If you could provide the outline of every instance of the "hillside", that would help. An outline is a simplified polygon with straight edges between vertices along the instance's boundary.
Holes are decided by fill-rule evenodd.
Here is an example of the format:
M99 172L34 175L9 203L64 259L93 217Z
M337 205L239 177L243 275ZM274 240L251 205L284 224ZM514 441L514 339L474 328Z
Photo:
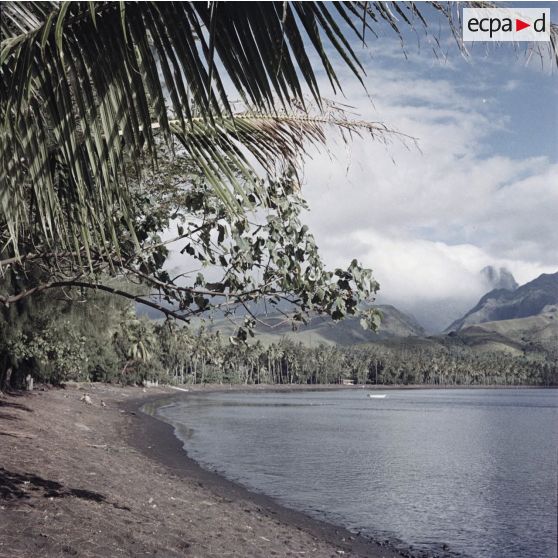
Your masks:
M475 330L477 336L485 336L496 335L508 340L509 344L517 344L531 351L540 350L558 355L558 306L546 306L541 313L535 316L506 320L487 322L463 329L460 333L465 336L471 336Z
M381 305L376 307L383 313L379 331L375 333L362 328L359 319L349 318L339 322L333 322L329 319L318 317L301 327L295 332L287 330L278 333L306 343L316 344L322 342L339 345L347 345L384 340L399 337L412 337L424 335L424 330L413 318L401 312L391 305Z
M451 324L446 330L447 332L458 331L471 326L488 322L519 319L538 315L544 312L547 307L558 304L558 272L553 274L543 274L532 281L513 290L503 289L496 289L488 293L481 298L477 305L462 317Z
M283 338L288 338L309 346L315 346L322 344L343 346L396 338L417 337L423 336L425 332L421 326L411 317L389 305L378 305L377 307L382 313L382 319L378 333L363 329L360 324L360 320L356 318L348 318L339 322L334 322L330 319L319 316L314 317L306 324L300 326L296 331L292 330L291 326L282 316L276 315L261 318L256 327L256 339L265 344L276 342ZM212 331L219 331L224 335L233 335L236 325L227 319L217 319L207 323L207 328ZM194 322L192 327L200 326L201 322Z

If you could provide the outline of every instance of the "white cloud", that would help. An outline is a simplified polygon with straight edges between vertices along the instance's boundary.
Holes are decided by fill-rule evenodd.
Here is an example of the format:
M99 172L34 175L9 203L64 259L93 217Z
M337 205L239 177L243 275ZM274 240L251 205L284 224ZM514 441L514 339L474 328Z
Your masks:
M479 298L490 287L479 273L485 266L492 265L498 268L503 267L509 269L520 283L526 282L543 273L550 273L556 271L555 267L519 259L495 257L478 246L471 244L450 244L440 241L392 235L388 232L370 229L355 231L341 237L332 237L321 243L321 250L327 260L333 265L343 266L349 257L358 257L360 261L372 266L376 277L381 285L381 296L393 303L400 302L408 304L418 300L425 302L439 299L450 298L464 299L470 302Z
M419 150L395 141L386 147L365 139L355 141L350 148L351 164L347 173L343 146L339 141L330 147L337 157L333 162L325 155L315 155L306 167L304 192L311 209L308 220L329 265L342 265L353 255L375 270L384 294L391 302L406 305L418 300L426 302L451 297L474 302L487 290L478 273L486 265L506 266L521 284L543 273L558 270L558 228L555 224L558 204L558 165L543 157L514 158L501 154L497 156L498 137L509 123L510 116L498 108L497 92L478 84L462 84L455 80L426 78L412 70L384 69L381 65L368 73L372 76L367 84L374 104L355 86L346 87L346 95L365 119L379 121L418 139ZM517 83L509 81L503 85L505 90L515 90ZM478 96L470 93L476 87L485 90Z

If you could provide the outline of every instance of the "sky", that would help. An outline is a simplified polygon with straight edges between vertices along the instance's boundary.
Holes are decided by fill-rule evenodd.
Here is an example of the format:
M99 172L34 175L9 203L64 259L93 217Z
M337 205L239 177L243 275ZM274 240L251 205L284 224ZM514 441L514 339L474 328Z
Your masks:
M326 265L346 267L354 257L372 270L380 285L378 303L391 304L412 315L430 332L441 331L470 308L492 287L480 273L485 266L506 267L521 285L544 273L558 272L558 75L558 68L534 55L528 58L523 45L468 43L469 56L463 56L450 36L446 22L423 6L425 16L441 46L433 54L433 35L410 31L404 34L404 51L398 37L385 25L374 25L378 38L368 34L366 47L356 40L352 43L366 72L364 88L340 60L336 65L344 94L335 96L322 72L318 76L323 97L350 105L353 117L380 123L415 139L401 141L396 134L385 142L355 138L348 146L332 131L327 150L313 151L304 164L303 194L311 210L303 217L315 237ZM515 6L550 7L552 21L558 21L558 2L515 3ZM184 257L175 252L170 259L170 266L183 271Z
M348 148L332 134L328 153L317 151L305 165L303 193L311 208L305 220L315 235L325 261L330 266L346 265L353 256L372 269L381 286L378 302L389 303L415 315L430 331L442 328L472 306L490 287L479 271L487 265L509 268L520 285L542 274L558 271L558 70L534 57L527 62L523 46L508 44L490 47L477 43L465 59L444 32L438 37L444 46L436 58L426 37L410 34L406 37L404 54L398 39L385 28L378 39L371 37L365 49L355 46L367 73L365 90L349 72L340 72L344 96L331 96L324 81L323 95L353 105L356 118L382 122L392 129L416 138L416 142L391 139L386 145L366 138L354 140ZM558 3L529 3L529 7L550 6L554 21L558 20Z

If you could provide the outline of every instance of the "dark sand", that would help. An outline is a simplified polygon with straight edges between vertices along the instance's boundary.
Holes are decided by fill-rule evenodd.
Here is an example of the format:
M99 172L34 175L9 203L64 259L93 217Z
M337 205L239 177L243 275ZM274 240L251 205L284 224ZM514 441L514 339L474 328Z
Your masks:
M300 513L281 507L269 498L252 493L200 467L188 457L169 425L141 412L139 407L154 400L187 395L164 388L139 389L94 384L37 392L27 395L0 397L0 558L149 556L172 557L279 557L308 556L325 557L356 556L394 558L402 554L327 523L314 520ZM90 394L92 405L79 400L84 393Z

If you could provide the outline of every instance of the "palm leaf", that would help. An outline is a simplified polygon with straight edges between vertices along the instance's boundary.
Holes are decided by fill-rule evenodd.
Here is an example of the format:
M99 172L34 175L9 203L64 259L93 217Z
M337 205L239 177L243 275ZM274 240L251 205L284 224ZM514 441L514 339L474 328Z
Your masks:
M246 134L246 122L232 137L230 124L232 111L223 83L227 75L239 95L258 111L273 112L278 98L283 108L304 103L304 83L318 104L321 100L315 74L298 37L298 12L313 24L311 33L320 56L326 62L325 45L317 38L328 24L316 16L323 8L293 4L286 20L281 13L283 3L245 3L157 2L135 3L90 2L2 2L0 91L1 119L1 166L0 217L8 229L14 249L37 225L47 241L72 245L106 244L106 237L115 237L115 219L131 220L124 171L126 164L157 163L153 123L166 138L178 133L189 155L195 157L209 181L229 206L238 208L239 183L235 179L239 169L246 178L254 175L239 143L244 138L260 163L273 154L291 155L293 145L270 144L294 139L277 133L260 146ZM355 57L346 43L338 42L334 47L345 58ZM276 47L286 36L295 41L295 50L289 50L289 38L282 53ZM338 29L326 29L328 38L341 34ZM326 63L325 72L334 76L332 66Z

